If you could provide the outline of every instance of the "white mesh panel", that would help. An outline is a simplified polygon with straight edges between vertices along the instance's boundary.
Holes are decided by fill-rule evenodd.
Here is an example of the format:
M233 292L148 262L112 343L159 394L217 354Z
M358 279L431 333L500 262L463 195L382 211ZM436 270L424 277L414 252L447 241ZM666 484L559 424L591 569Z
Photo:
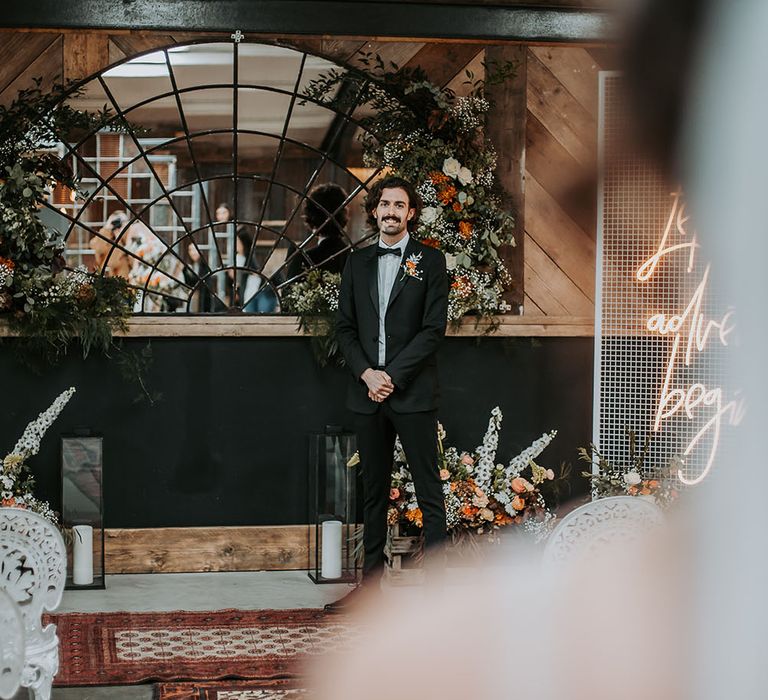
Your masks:
M600 140L603 168L600 200L596 335L595 441L614 466L630 466L628 427L637 433L639 445L651 434L650 452L644 464L645 471L667 466L674 455L683 459L682 479L695 482L717 459L716 443L723 444L733 432L732 423L738 420L739 394L728 387L726 365L729 348L721 342L719 328L735 326L727 304L714 293L714 267L707 273L711 260L697 242L693 221L686 221L685 198L624 141L627 130L620 89L621 75L601 73ZM647 328L655 314L663 314L667 323L673 315L684 315L708 273L708 279L697 314L692 307L678 332L656 333ZM688 364L684 361L695 318L702 330L714 322L703 350L693 347ZM654 271L645 282L637 274L658 249L668 228L665 247L682 246L660 257ZM685 394L691 403L705 396L710 405L691 405L688 415L683 401L676 412L671 410ZM669 372L667 415L658 421L664 383ZM697 442L695 437L710 420L714 422ZM726 342L734 344L736 331L726 334ZM721 412L719 434L716 439L718 406ZM672 360L677 337L678 349Z

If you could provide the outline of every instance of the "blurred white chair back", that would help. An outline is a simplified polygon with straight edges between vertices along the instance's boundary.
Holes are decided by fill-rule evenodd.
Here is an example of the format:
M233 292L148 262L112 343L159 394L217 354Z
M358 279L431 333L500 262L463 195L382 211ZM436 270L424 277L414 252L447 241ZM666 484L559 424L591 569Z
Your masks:
M642 498L630 496L614 496L596 500L578 507L563 518L554 529L546 544L543 556L543 564L546 569L552 569L577 557L588 557L611 546L629 544L641 537L653 528L661 526L664 521L663 513L657 505Z
M0 698L7 699L13 697L19 689L24 663L24 653L25 639L23 621L19 607L5 591L0 589Z
M50 521L32 512L18 508L0 508L0 586L18 606L24 623L25 647L21 686L32 690L36 700L49 700L53 678L58 671L58 639L55 625L50 624L43 628L41 619L43 612L55 610L61 602L66 576L66 549L60 532Z

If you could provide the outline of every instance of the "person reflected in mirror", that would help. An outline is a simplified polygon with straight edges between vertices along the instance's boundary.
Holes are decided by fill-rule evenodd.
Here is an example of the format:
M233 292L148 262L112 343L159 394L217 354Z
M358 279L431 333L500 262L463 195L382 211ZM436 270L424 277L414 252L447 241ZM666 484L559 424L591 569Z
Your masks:
M199 313L218 312L225 310L224 304L215 294L216 280L211 276L211 269L203 251L198 244L190 241L186 249L188 260L183 269L184 282L194 289L192 301L190 305L190 311Z
M129 279L133 261L124 249L127 241L121 239L120 235L128 219L127 213L123 211L116 211L109 216L104 226L99 229L98 236L94 235L90 240L89 245L94 254L92 271L99 272L104 276L117 276ZM123 249L114 246L121 245Z
M384 568L384 551L395 438L400 438L413 478L427 547L425 566L427 573L444 565L442 547L446 537L446 516L443 490L438 467L437 425L438 383L436 352L446 333L449 283L444 253L421 243L410 234L416 230L421 208L420 199L411 182L391 175L376 183L365 200L369 226L380 235L378 243L351 253L342 275L337 322L338 346L351 373L346 402L354 417L364 488L364 561L362 585L343 598L325 607L328 612L344 612L377 593Z
M232 207L227 203L220 203L217 207L214 214L216 223L228 223L234 219L233 214Z
M291 241L287 255L288 262L286 277L289 281L311 267L338 274L342 272L349 254L349 247L345 239L345 228L348 221L348 213L346 207L348 195L344 189L335 183L324 183L313 188L305 201L302 216L308 231L308 235L312 235L315 243L302 251Z
M237 275L234 270L230 270L230 276L237 279L235 300L244 312L257 314L274 312L275 303L275 295L262 276L252 271L260 268L254 250L253 237L245 226L238 226L237 231L236 249Z

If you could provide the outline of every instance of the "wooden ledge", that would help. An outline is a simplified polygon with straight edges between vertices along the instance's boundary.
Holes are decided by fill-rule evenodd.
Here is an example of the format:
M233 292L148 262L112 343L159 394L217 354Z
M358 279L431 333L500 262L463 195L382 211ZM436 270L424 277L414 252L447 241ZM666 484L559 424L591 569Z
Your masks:
M135 317L129 323L128 337L299 337L305 334L298 330L298 318L294 316L210 316L180 317L167 316L163 317ZM573 317L511 316L499 318L499 329L490 337L530 337L549 336L572 337L592 337L594 333L594 319L590 317ZM449 327L448 336L473 337L486 335L489 325L488 321L477 322L473 319L464 319L458 328Z
M233 315L187 316L161 316L136 316L129 321L129 330L122 336L134 338L169 337L300 337L305 334L299 331L297 316L237 316ZM594 319L589 317L517 316L499 317L499 328L488 337L594 337ZM449 327L448 337L478 337L488 334L489 322L466 318L458 328ZM5 323L0 319L0 336L12 336Z

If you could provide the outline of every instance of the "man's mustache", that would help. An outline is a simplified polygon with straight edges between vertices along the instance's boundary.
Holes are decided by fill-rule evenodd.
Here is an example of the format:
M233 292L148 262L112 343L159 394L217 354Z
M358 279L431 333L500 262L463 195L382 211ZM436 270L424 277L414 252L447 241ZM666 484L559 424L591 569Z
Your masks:
M382 221L393 221L397 223L400 223L400 219L396 217L392 216L386 216L388 217L383 217Z

